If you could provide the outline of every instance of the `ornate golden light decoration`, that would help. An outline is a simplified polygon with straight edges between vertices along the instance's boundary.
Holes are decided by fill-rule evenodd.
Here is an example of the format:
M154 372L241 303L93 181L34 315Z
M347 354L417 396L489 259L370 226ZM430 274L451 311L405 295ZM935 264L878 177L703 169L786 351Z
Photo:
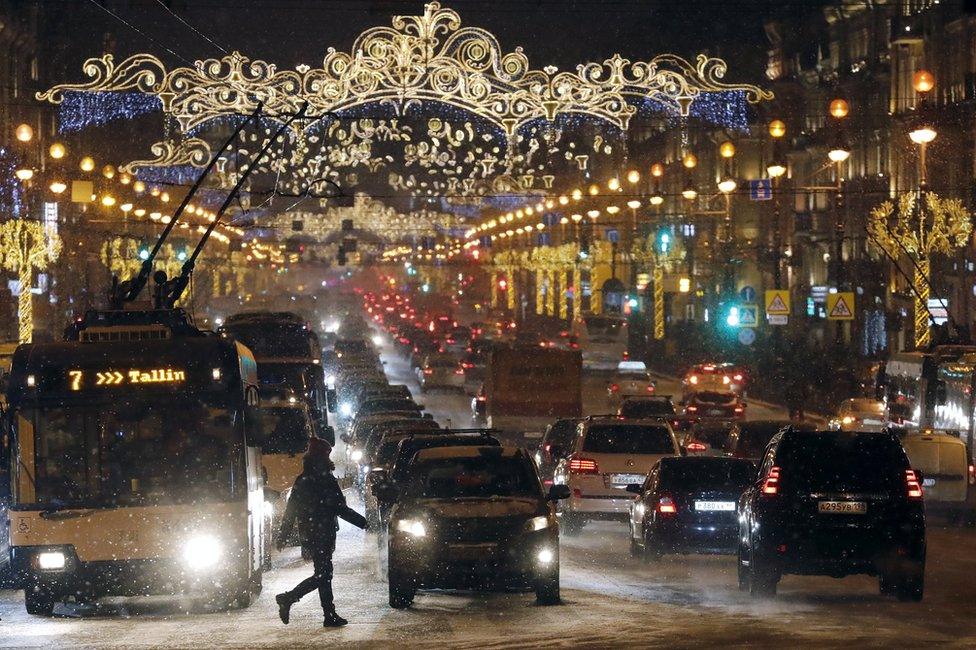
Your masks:
M20 287L18 299L19 343L31 343L34 322L33 317L32 288L35 271L43 271L58 258L62 248L62 242L57 232L36 221L20 219L11 219L0 223L0 264L7 270L18 273Z
M578 113L601 119L624 129L637 108L630 102L651 99L685 116L700 92L742 90L750 103L772 98L772 94L754 85L723 83L728 65L721 59L699 55L694 63L668 53L646 61L631 61L615 54L602 62L583 63L571 72L548 66L541 70L531 68L521 48L505 53L492 33L477 27L463 27L458 13L431 1L421 16L394 16L391 27L375 27L360 34L349 53L329 48L320 69L302 65L293 70L280 70L274 63L249 59L237 51L222 58L197 61L194 66L169 69L151 54L135 54L117 64L110 53L87 61L83 68L90 81L73 84L58 84L36 98L60 104L66 91L138 91L159 97L164 112L176 119L184 133L214 118L251 112L263 100L268 117L294 112L303 101L309 101L309 114L341 111L363 105L377 103L393 105L401 113L419 102L432 101L453 105L499 126L510 136L521 126L536 119L554 120L560 115Z

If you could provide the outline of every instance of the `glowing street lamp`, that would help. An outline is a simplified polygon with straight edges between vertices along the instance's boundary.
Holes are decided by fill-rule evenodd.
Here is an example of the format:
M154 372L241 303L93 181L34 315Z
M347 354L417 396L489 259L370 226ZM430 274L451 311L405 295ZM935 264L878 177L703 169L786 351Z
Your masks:
M737 187L737 183L733 178L727 177L718 183L718 190L724 194L729 194L735 191Z
M25 123L23 123L16 127L15 132L15 136L18 141L25 143L29 142L32 140L34 132L31 126Z

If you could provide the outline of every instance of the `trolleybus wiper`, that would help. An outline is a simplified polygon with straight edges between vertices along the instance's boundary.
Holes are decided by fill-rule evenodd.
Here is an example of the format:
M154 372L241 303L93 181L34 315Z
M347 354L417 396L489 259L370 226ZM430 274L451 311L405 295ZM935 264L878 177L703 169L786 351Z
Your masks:
M263 102L258 102L254 111L241 123L224 143L212 156L208 164L200 174L194 184L186 194L171 219L158 238L148 257L143 261L138 274L135 278L119 283L115 277L110 292L110 305L112 309L122 309L126 303L135 300L144 288L150 276L155 259L165 241L193 197L226 149L231 146L238 136L249 123L257 119L263 109Z

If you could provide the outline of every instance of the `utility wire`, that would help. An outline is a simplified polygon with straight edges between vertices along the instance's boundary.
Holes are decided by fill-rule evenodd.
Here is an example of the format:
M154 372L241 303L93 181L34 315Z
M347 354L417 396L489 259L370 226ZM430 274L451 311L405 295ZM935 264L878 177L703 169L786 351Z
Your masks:
M211 44L226 55L231 54L228 50L221 46L208 36L192 25L179 15L172 10L163 0L155 0L161 6L169 13L188 28Z
M93 5L125 25L145 38L154 44L160 47L192 68L194 64L186 58L161 43L118 15L96 0L89 0L89 3Z

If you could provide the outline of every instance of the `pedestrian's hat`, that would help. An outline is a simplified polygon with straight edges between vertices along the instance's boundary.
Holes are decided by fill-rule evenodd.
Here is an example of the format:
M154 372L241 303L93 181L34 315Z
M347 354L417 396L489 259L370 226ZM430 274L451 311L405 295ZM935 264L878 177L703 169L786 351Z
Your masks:
M305 453L305 457L319 457L328 459L332 450L332 445L327 440L313 436L309 441L308 447Z

